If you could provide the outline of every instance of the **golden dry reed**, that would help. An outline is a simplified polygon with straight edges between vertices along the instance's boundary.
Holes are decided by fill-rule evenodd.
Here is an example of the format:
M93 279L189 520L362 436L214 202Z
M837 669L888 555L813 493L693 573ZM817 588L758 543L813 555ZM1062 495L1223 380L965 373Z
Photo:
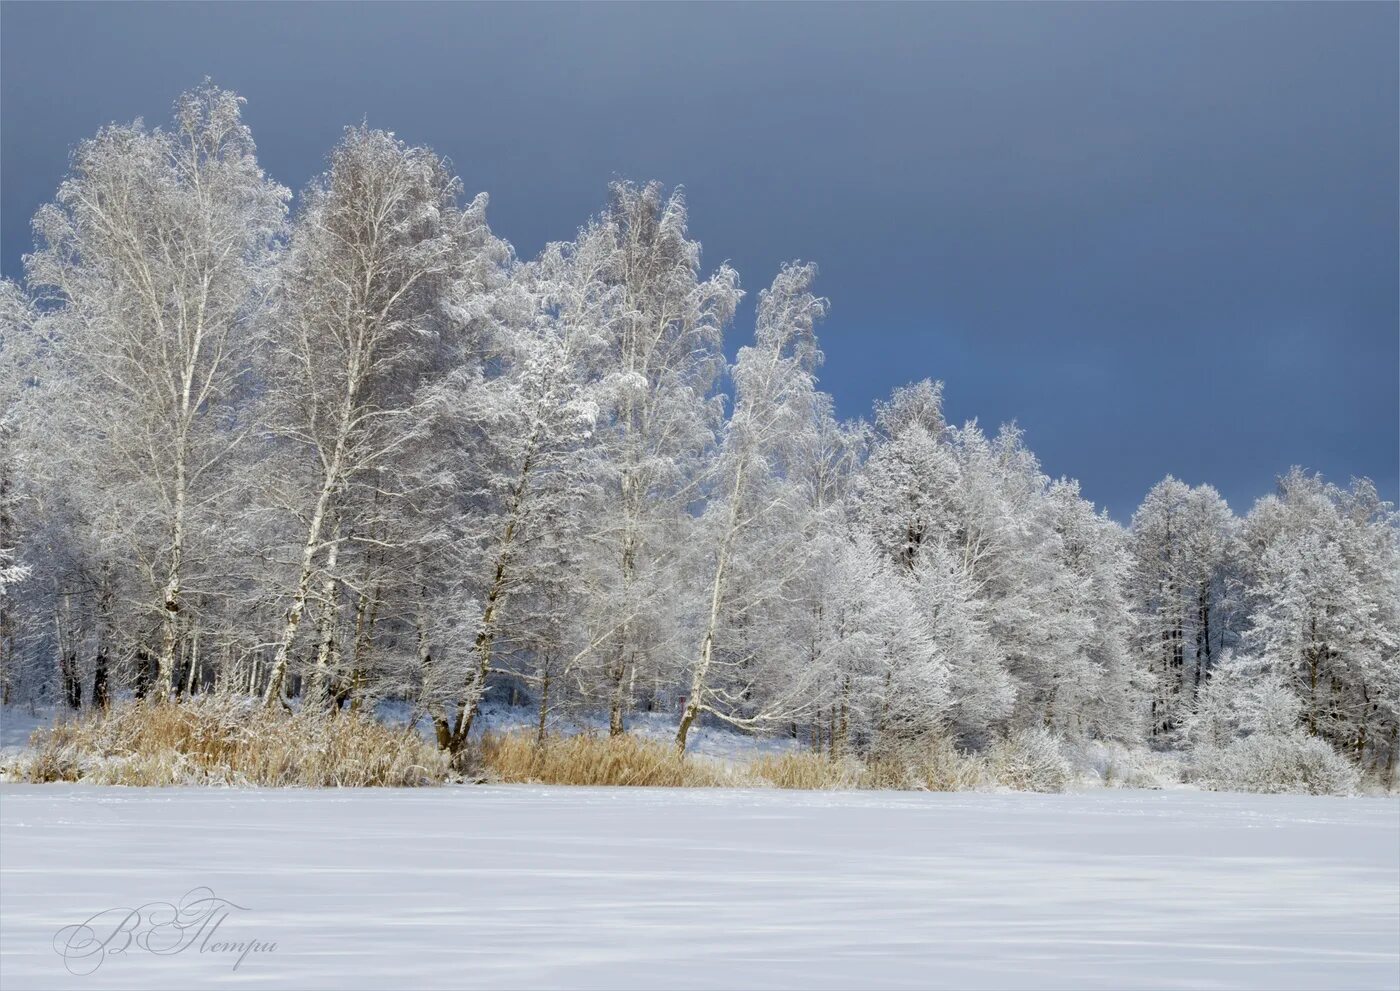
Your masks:
M217 695L203 695L177 702L122 702L69 719L35 733L30 750L11 760L5 768L6 776L32 782L77 781L108 785L161 786L190 784L283 787L407 787L442 783L452 777L447 757L417 734L382 724L369 715L348 711L291 713L279 707L265 707L255 700Z
M694 756L682 757L672 744L626 734L614 737L583 735L548 737L539 742L531 732L485 736L476 754L488 778L502 782L605 786L702 787L741 786L747 783L741 775L718 763Z
M614 737L589 734L537 737L529 731L486 735L459 757L457 769L449 756L409 727L384 725L366 712L305 710L296 713L247 698L213 694L171 702L124 701L63 720L34 734L30 749L9 759L0 769L10 779L32 782L79 781L97 784L143 786L202 785L281 787L409 787L463 780L586 786L739 787L820 790L882 789L956 791L1005 786L1027 790L1059 790L1067 783L1066 768L1041 740L1016 738L1002 743L983 756L962 753L946 740L911 752L866 760L802 750L761 756L751 761L731 763L695 755L682 757L670 742L627 734Z

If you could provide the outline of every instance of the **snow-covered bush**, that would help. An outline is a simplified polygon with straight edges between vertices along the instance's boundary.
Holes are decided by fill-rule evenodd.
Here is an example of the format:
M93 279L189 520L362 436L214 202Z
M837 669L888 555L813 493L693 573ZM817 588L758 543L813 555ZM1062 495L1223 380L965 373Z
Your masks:
M1141 749L1128 749L1108 765L1103 782L1106 787L1114 787L1157 790L1179 784L1182 777L1182 769L1180 763L1168 756Z
M1071 745L1066 743L1063 748L1080 782L1088 786L1099 786L1113 788L1160 789L1180 784L1183 776L1182 758L1179 754L1160 752L1116 741L1090 740Z
M1301 730L1302 702L1269 661L1228 655L1200 693L1195 712L1184 727L1194 762L1191 778L1205 789L1262 792L1301 792L1313 794L1346 794L1354 791L1360 778L1357 769L1323 740Z
M1191 777L1202 787L1207 789L1274 793L1293 792L1313 794L1349 794L1357 788L1359 777L1356 768L1324 741L1296 730L1285 734L1255 734L1220 747L1207 745L1195 751L1196 763Z
M1059 741L1045 728L1036 728L1016 731L994 744L986 757L992 775L999 784L1016 790L1044 792L1061 792L1072 779L1072 768L1062 752Z
M1238 736L1256 734L1287 735L1298 727L1302 710L1302 702L1268 661L1227 653L1198 694L1194 711L1184 725L1186 741L1193 747L1223 747Z

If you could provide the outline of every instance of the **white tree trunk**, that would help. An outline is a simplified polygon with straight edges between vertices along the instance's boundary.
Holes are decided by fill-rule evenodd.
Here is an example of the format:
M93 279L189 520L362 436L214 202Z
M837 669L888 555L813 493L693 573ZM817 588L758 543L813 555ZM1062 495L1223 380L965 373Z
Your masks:
M338 619L337 594L337 581L334 575L338 554L339 540L333 540L328 550L322 589L323 603L318 640L319 644L310 696L315 705L325 705L329 684L329 670L334 648L335 631Z
M172 511L172 543L169 570L162 600L162 636L154 698L161 701L170 697L172 690L174 662L178 640L178 627L181 587L181 570L185 536L184 521L186 497L185 457L182 444L176 466L175 488Z
M692 673L690 692L677 732L675 744L678 751L684 755L689 729L703 708L703 695L706 688L708 673L713 660L714 642L718 627L724 586L734 536L739 526L739 497L742 490L746 461L741 461L736 471L735 482L731 493L729 517L718 550L712 585L708 620L696 665Z
M333 475L328 472L311 519L303 549L297 586L273 660L263 700L267 705L280 698L283 689L289 654L297 633L306 605L314 572L314 558L320 547L322 526L334 487Z

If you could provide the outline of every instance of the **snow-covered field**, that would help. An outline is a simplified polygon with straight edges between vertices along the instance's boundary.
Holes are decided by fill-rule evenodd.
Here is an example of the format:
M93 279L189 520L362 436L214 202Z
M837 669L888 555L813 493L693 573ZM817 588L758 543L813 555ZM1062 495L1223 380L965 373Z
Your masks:
M0 789L0 982L6 989L36 987L986 987L1386 988L1400 986L1400 804L1393 800L1105 790L1071 795L768 792L463 786L415 791L294 792L5 785ZM218 899L188 917L219 921L212 939L192 929L182 945L159 915L102 915L90 933L112 948L136 934L125 953L82 954L81 934L70 929L58 940L78 978L67 971L54 934L106 910L179 900L201 886ZM238 967L223 943L256 944Z

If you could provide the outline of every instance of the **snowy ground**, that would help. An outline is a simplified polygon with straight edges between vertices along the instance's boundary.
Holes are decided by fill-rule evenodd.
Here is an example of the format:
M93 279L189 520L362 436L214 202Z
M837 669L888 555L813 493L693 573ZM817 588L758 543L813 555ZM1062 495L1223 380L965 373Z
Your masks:
M0 706L0 756L9 753L15 753L27 748L31 736L37 728L50 726L53 721L53 711L46 709L34 710L21 706Z
M3 785L0 795L0 982L7 988L48 987L960 987L1384 988L1400 986L1400 804L1393 800L1103 790L1075 795L748 792L461 786L417 791L295 792ZM71 955L68 964L91 975L72 977L55 947L55 932L110 908L177 900L200 885L232 903L212 940L160 955L134 944L123 954ZM276 942L276 950L253 950L234 972L235 954L212 948L222 942ZM123 927L109 914L92 924L102 940ZM167 926L144 944L160 950ZM149 929L149 912L127 929Z

